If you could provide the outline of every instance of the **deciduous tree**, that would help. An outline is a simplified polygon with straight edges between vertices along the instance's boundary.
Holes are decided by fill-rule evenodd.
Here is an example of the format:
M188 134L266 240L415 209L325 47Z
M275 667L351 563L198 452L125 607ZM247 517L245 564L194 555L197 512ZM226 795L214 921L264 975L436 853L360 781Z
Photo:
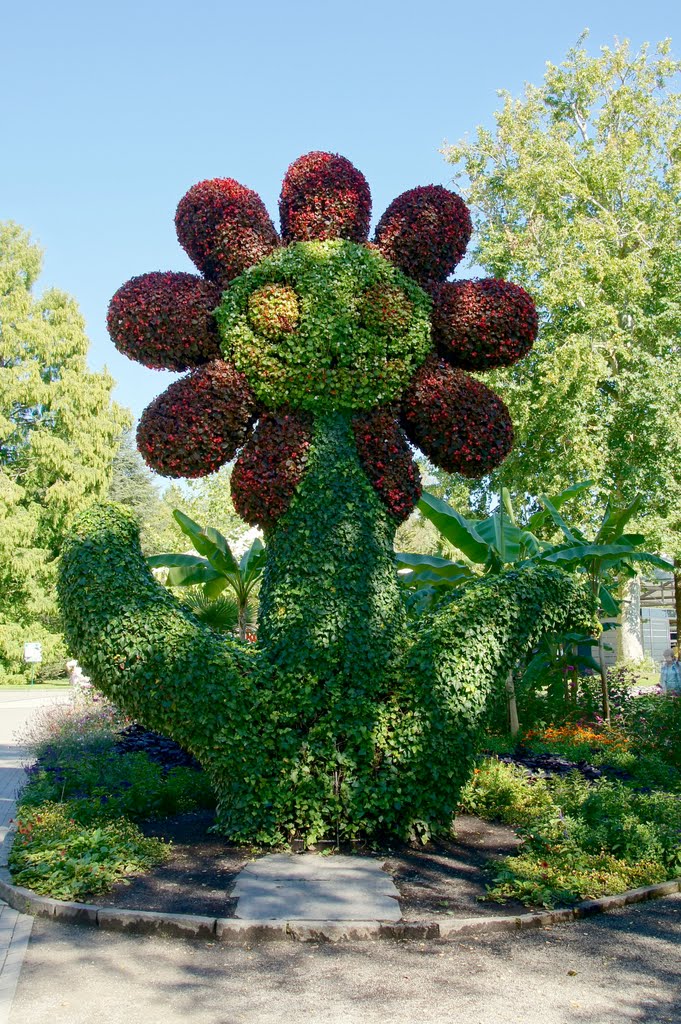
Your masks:
M681 230L678 205L681 180L681 98L672 88L678 83L681 64L671 58L669 41L634 53L625 41L592 56L581 39L559 66L548 64L543 85L528 85L520 99L503 92L494 129L478 128L474 137L445 151L477 217L477 244L471 258L487 271L522 283L534 297L540 310L540 339L520 365L493 371L493 385L510 407L516 430L515 449L494 474L494 490L502 482L517 494L558 491L588 477L624 503L640 492L646 535L672 554L681 554L678 526L681 507L681 305L678 300Z

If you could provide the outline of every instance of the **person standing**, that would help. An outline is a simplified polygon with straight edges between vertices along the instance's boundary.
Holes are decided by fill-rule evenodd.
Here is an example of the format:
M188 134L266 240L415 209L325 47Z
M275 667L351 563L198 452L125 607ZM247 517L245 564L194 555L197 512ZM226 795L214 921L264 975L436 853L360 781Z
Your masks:
M663 694L681 694L681 666L671 650L669 649L663 652L663 660L661 665L660 684Z

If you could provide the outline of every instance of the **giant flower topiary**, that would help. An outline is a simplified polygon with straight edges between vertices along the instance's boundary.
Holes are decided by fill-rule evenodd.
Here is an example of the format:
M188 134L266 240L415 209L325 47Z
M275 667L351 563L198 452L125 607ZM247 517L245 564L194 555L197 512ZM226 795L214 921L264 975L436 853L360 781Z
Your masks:
M369 243L370 193L365 178L344 157L311 152L288 169L280 198L281 238L256 194L229 178L201 182L180 201L176 219L179 241L204 276L154 273L135 278L116 292L109 309L109 330L117 348L146 365L189 370L146 409L138 429L138 445L149 465L167 477L200 476L237 457L231 479L235 505L247 522L264 527L269 554L260 598L259 645L247 647L213 633L155 583L141 556L134 523L117 507L96 507L85 513L64 553L60 590L69 643L96 683L138 719L175 737L202 761L216 785L219 827L232 838L278 843L293 837L424 834L448 828L479 740L487 698L515 659L547 629L586 621L581 590L562 574L538 570L487 579L422 623L416 635L408 627L397 583L392 546L394 531L420 498L420 483L408 439L445 469L480 478L503 460L512 445L511 419L501 399L466 371L511 364L529 350L538 329L534 305L524 289L503 281L447 281L469 243L471 220L464 201L440 185L412 189L390 204Z

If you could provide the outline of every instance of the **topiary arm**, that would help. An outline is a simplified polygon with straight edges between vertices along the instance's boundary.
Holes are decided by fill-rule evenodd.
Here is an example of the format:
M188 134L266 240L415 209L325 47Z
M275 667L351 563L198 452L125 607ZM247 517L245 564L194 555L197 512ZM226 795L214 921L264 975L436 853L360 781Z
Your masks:
M68 647L82 664L97 688L143 724L173 737L200 760L209 771L218 754L223 761L226 754L241 759L253 740L251 725L257 698L257 657L254 651L233 639L219 634L198 622L166 589L156 582L141 553L137 521L131 512L117 504L93 505L80 516L64 546L58 589Z
M509 670L548 633L576 629L588 631L594 629L593 603L585 587L576 577L544 568L511 571L485 578L427 618L406 660L402 683L384 712L384 759L379 771L382 781L372 783L373 792L385 792L387 804L380 809L388 831L405 836L449 831L457 806L460 789L470 775L473 759L483 741L486 709L492 692L503 689Z

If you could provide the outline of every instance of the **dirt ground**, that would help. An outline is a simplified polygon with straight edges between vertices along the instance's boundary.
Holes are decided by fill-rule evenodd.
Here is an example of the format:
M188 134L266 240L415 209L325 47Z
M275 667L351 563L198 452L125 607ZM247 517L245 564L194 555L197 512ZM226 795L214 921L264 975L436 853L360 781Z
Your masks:
M390 873L400 893L404 920L415 920L441 917L516 914L525 910L520 903L497 904L483 899L489 876L486 866L489 860L513 853L520 842L514 832L506 826L489 823L467 814L456 818L455 837L451 841L401 847L371 854L385 861L385 870ZM147 835L159 836L172 842L171 859L151 872L118 884L108 895L96 897L98 905L134 908L144 910L228 917L234 916L237 902L229 896L237 876L246 863L264 852L255 848L231 846L218 836L208 831L213 822L212 812L199 812L143 824L142 828Z

